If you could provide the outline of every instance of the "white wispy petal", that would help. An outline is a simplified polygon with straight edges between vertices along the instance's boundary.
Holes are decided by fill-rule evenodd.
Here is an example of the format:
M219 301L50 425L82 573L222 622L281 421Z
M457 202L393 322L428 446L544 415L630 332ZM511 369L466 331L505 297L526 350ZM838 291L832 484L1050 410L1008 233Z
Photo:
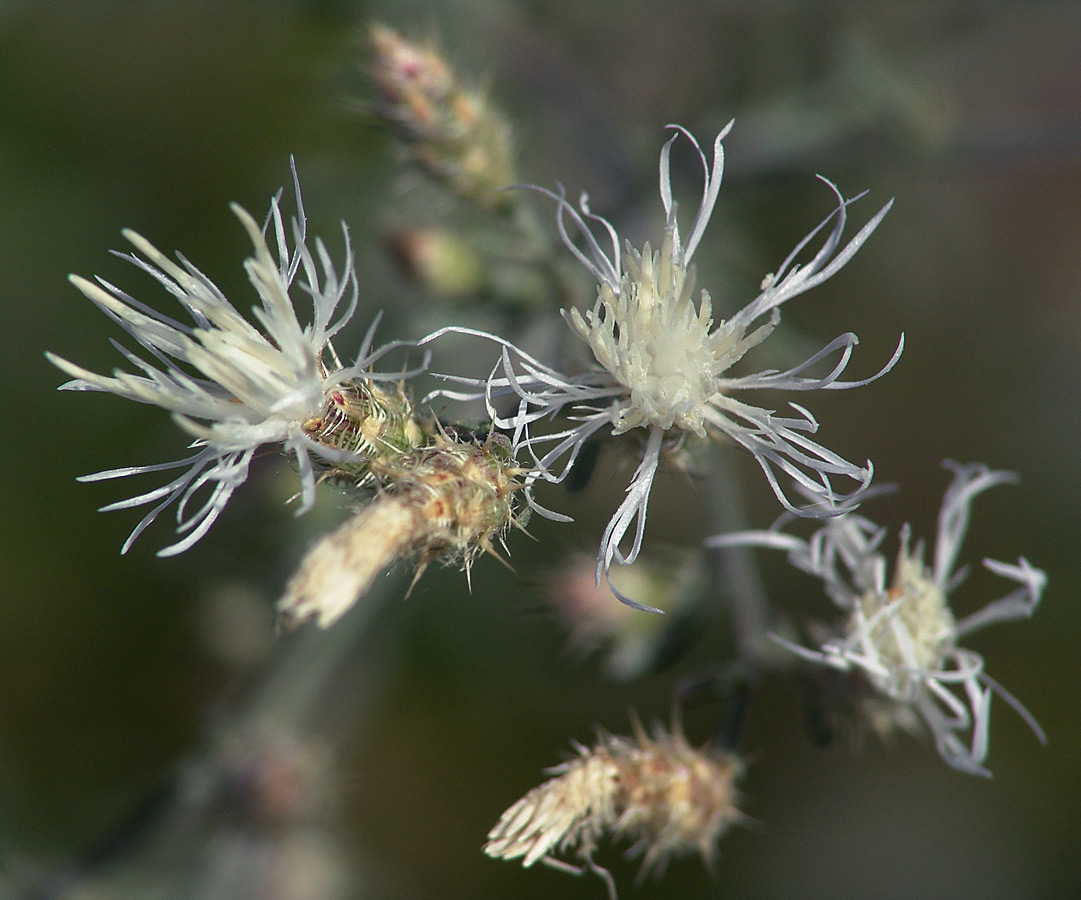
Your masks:
M235 203L231 208L252 241L253 253L243 264L260 303L251 309L255 324L246 319L210 279L179 253L175 262L134 231L123 231L136 253L118 254L154 278L182 307L195 324L187 325L137 300L105 280L71 276L72 284L139 343L147 359L113 342L133 371L114 370L111 376L98 374L50 353L47 358L72 378L61 390L101 391L168 410L180 428L192 437L194 454L174 462L112 469L80 480L97 481L181 469L182 473L166 485L103 508L107 511L154 504L125 542L123 551L169 506L176 503L178 541L159 552L168 556L188 549L206 533L246 477L255 451L265 445L279 445L296 460L301 482L299 515L314 503L316 476L311 453L333 458L334 452L315 443L303 432L303 424L320 413L329 391L352 377L400 379L403 373L383 376L369 372L371 365L399 344L372 349L376 317L353 366L342 366L329 343L356 311L359 292L352 251L344 224L345 262L339 273L321 239L307 246L304 209L294 167L297 214L291 223L292 249L277 196L272 201L265 229ZM303 324L297 314L295 293L311 304L311 317ZM270 230L277 258L266 240Z
M932 565L925 565L921 543L910 549L910 528L904 526L892 581L887 580L889 565L880 548L886 533L866 517L850 512L829 519L806 540L779 530L795 518L788 514L767 531L746 531L709 538L708 546L754 546L784 550L793 565L822 580L827 594L846 618L836 634L814 649L774 638L806 660L845 671L859 669L877 691L894 701L913 707L926 723L945 762L963 771L986 776L991 696L996 693L1021 715L1042 743L1044 733L1023 705L986 673L982 655L957 645L961 638L989 624L1030 617L1041 599L1047 576L1022 557L1014 564L984 559L985 568L1019 586L962 620L955 620L948 599L965 572L956 568L975 496L997 485L1017 482L1014 473L991 470L981 464L963 465L948 461L944 465L955 473L940 509Z

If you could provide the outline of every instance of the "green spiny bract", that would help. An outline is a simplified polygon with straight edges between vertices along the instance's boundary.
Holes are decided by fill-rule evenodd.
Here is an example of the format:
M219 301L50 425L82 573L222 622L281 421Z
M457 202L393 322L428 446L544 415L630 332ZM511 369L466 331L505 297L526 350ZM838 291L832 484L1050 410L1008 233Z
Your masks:
M510 527L524 528L529 510L516 511L515 495L525 484L517 477L523 472L515 463L507 439L494 434L481 439L438 429L429 445L404 452L395 457L373 462L372 470L387 495L406 500L418 513L418 526L411 551L420 555L417 578L431 560L436 559L448 565L459 565L468 572L478 554L485 552L502 559L495 548L495 542L501 543Z
M354 456L337 462L330 469L327 476L359 487L373 484L372 465L375 461L393 459L402 453L429 444L432 425L419 417L415 405L401 382L394 391L386 391L372 381L360 380L344 383L327 394L327 399L321 414L305 423L304 430L314 440L321 444Z
M529 509L519 510L514 495L526 485L507 438L457 425L442 426L434 417L421 417L403 385L388 393L368 381L359 380L330 391L322 414L306 423L305 430L312 439L342 452L344 458L330 465L325 476L367 496L355 515L315 544L303 560L278 604L283 625L290 626L314 618L321 627L328 627L368 591L378 574L399 560L414 556L418 561L414 584L432 560L461 567L468 575L475 559L486 552L505 562L496 549L511 527L524 528Z

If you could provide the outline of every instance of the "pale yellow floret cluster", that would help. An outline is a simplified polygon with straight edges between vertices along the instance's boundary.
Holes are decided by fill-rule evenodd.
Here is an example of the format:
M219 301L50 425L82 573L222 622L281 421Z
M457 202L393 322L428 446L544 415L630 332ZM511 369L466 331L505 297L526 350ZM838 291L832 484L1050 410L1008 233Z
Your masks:
M677 257L674 221L668 225L659 253L646 243L641 253L628 245L618 292L607 280L599 283L597 303L583 315L575 308L566 313L573 330L588 343L598 363L628 390L628 397L620 409L614 431L618 435L638 426L682 429L704 438L708 421L707 408L718 393L716 378L773 330L771 325L762 326L745 339L743 328L722 322L713 330L711 297L703 289L696 309L694 301L695 267L683 265Z
M877 688L898 701L913 702L923 690L926 673L942 669L947 654L953 649L957 630L956 621L943 592L935 583L919 551L911 553L903 540L892 585L887 591L870 590L860 596L847 624L847 642L863 649L874 662L867 672Z

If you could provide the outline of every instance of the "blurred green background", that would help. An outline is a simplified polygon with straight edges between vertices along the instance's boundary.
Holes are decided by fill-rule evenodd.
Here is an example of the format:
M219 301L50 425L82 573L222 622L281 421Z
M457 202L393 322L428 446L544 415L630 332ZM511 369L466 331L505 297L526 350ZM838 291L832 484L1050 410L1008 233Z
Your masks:
M5 413L0 494L0 897L603 897L600 882L486 859L479 848L498 815L598 724L624 733L628 708L666 719L674 679L722 663L732 646L715 626L680 668L636 684L606 683L595 659L572 655L542 596L547 572L574 551L591 552L624 477L602 473L582 498L548 497L581 521L510 538L516 574L481 560L469 595L458 572L430 572L406 601L401 580L334 632L273 639L271 605L306 545L345 514L346 502L328 491L312 515L297 521L283 504L292 489L288 465L269 458L195 550L165 561L153 554L170 539L168 513L122 558L117 550L138 516L94 509L135 492L134 484L75 484L88 471L175 458L184 441L165 415L106 397L58 394L46 348L102 372L121 361L107 341L121 334L66 281L67 273L99 274L162 309L167 299L144 275L107 253L132 226L164 250L180 249L246 309L245 239L226 206L234 199L260 216L296 154L311 226L340 258L339 219L349 222L367 311L387 310L383 337L413 337L467 313L427 305L386 254L388 230L459 213L396 163L393 142L350 110L349 100L370 96L357 35L375 17L416 36L438 35L449 59L486 82L515 125L524 180L590 190L593 205L636 241L660 228L655 165L666 122L682 122L705 142L732 116L725 187L696 263L716 299L738 303L830 207L815 172L870 196L852 210L860 223L892 195L896 208L842 275L785 308L785 320L819 344L848 329L861 335L853 372L872 373L906 332L906 354L890 377L857 392L810 398L826 444L905 488L869 514L929 535L946 480L943 456L1019 471L1023 483L977 500L967 559L1027 557L1051 576L1043 605L1030 623L1000 625L972 638L992 674L1027 705L1051 739L1043 750L1004 702L994 704L989 783L951 772L925 742L816 750L802 739L799 696L782 682L766 683L751 712L746 811L753 821L724 838L715 879L694 859L674 864L666 879L632 887L634 867L607 853L625 897L830 898L1063 898L1081 895L1081 687L1078 565L1081 426L1081 4L458 0L446 2L26 2L0 1L0 379ZM651 512L649 539L691 542L704 532L704 519L685 522L692 487L673 477ZM751 479L752 524L768 524L776 505L758 479ZM771 567L766 576L781 600L807 587ZM972 593L998 586L974 572Z

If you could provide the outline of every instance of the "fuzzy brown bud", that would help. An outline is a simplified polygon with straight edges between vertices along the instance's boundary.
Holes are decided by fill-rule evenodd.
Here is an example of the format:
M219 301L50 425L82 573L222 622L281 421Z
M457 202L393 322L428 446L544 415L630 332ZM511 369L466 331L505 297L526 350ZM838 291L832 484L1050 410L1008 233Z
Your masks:
M663 616L646 614L622 603L615 603L611 587L606 582L596 583L596 557L583 555L570 557L546 579L545 591L550 606L568 630L571 648L584 655L605 646L603 666L607 676L624 681L639 677L658 663L671 644L671 629L684 628L707 581L700 558L695 551L669 550L642 555L634 566L621 567L610 572L611 584L621 593L668 614Z

